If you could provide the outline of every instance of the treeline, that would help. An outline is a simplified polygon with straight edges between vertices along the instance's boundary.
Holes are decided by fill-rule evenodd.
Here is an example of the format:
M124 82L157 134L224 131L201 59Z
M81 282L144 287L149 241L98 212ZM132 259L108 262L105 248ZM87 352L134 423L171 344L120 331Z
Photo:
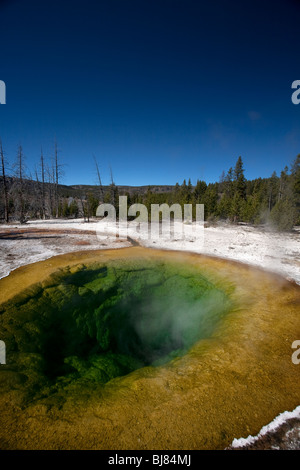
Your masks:
M59 160L57 146L55 142L53 156L49 161L45 160L42 150L33 175L27 173L22 146L18 147L14 161L9 165L5 157L5 153L0 140L1 174L0 218L2 222L17 221L23 223L30 219L45 219L54 218L79 217L89 221L91 217L95 216L98 205L104 202L112 204L118 209L118 195L126 195L128 207L135 203L143 203L151 214L151 204L180 204L184 209L184 204L192 204L195 217L195 204L204 204L205 219L211 223L220 220L226 220L233 223L242 222L254 224L268 224L279 230L289 230L295 225L300 225L300 154L296 158L290 168L285 167L278 176L275 172L268 178L259 178L246 181L242 157L238 158L235 166L222 174L218 182L208 184L200 179L193 187L190 179L161 192L157 192L151 186L144 192L131 190L130 192L120 191L113 178L112 171L110 185L103 187L97 161L95 160L95 174L99 185L76 188L61 185L62 171L63 166Z
M279 176L274 171L270 178L259 178L252 180L245 179L242 157L238 158L235 167L229 169L227 173L223 172L218 182L208 184L204 181L198 180L196 186L191 185L191 180L184 180L180 186L177 182L174 190L166 195L153 194L150 189L144 197L134 202L143 202L150 211L151 204L165 202L169 204L180 203L183 209L184 204L192 203L195 212L195 204L204 204L205 220L212 222L219 220L227 220L233 223L242 222L258 225L267 224L279 230L289 230L296 225L300 225L300 155L298 155L292 164L290 169L285 167Z
M88 221L95 213L100 201L105 200L112 203L112 200L102 188L98 166L96 165L100 182L99 187L96 191L89 191L85 189L74 191L70 191L68 187L60 185L63 174L63 165L59 160L57 144L55 141L52 159L46 160L42 151L33 174L26 169L26 164L22 146L20 145L17 150L15 159L9 162L5 154L1 140L0 141L0 156L1 162L0 185L1 189L0 208L0 219L2 222L17 221L24 223L29 219L44 219L74 217L72 218L82 217ZM115 192L116 186L112 181L112 187ZM73 193L73 196L68 195L69 191Z
M50 165L45 161L42 150L40 160L34 171L34 177L28 173L25 163L25 159L22 146L19 145L14 162L7 162L1 140L0 143L1 173L1 192L3 196L0 209L2 217L7 224L11 220L17 220L23 223L29 218L34 218L38 217L44 219L48 217L58 217L60 201L58 187L61 174L61 166L58 162L58 157L57 144L55 144L54 156ZM36 184L31 184L34 180Z

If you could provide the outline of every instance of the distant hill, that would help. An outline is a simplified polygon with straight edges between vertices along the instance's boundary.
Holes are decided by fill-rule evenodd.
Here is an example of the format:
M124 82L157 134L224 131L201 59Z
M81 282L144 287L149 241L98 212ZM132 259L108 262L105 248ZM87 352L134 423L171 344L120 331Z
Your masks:
M130 195L137 194L141 195L146 194L149 188L153 193L168 193L174 190L175 186L167 185L152 185L136 186L132 186L116 185L120 194L124 194L129 193ZM67 189L71 190L89 192L89 191L94 192L99 192L99 186L93 185L78 185L64 186L60 185L60 188L65 190ZM109 186L103 186L104 193L109 190Z
M127 193L131 195L136 194L141 195L146 194L149 188L153 193L169 193L174 190L175 186L169 185L154 185L134 186L116 185L120 194L123 195ZM58 189L60 196L65 197L79 197L83 193L91 193L95 194L99 193L99 186L95 185L67 185L59 184ZM33 193L35 189L40 186L41 183L31 179L25 179L23 180L27 190ZM7 176L6 178L9 188L19 180L14 177ZM109 185L103 185L102 187L104 194L109 191ZM50 185L54 186L54 183L50 183L46 182L45 185L47 188ZM0 185L2 185L3 181L2 175L0 178Z

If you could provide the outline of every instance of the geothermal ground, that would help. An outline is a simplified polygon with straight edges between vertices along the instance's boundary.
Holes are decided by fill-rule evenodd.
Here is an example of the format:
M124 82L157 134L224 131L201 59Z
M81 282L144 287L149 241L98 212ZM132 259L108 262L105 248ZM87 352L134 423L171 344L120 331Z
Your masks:
M143 246L156 248L182 250L243 262L281 275L300 284L300 226L290 233L282 234L263 228L255 228L245 225L231 226L226 224L215 226L205 227L203 244L197 244L187 238L186 240L161 240L147 241L140 238L132 231L127 233L132 237L127 240L105 236L100 240L97 236L97 222L86 223L78 220L67 220L33 221L23 225L12 224L8 226L0 225L0 278L6 276L13 270L21 266L47 259L55 255L84 250L120 248L131 246L135 241Z
M204 238L201 246L188 239L184 240L170 241L157 240L149 242L130 232L128 240L114 239L109 235L104 236L100 239L96 233L97 224L93 222L87 223L69 220L63 221L53 220L49 221L33 221L23 225L12 224L0 227L0 278L8 276L10 272L20 267L50 258L57 255L73 252L106 249L118 249L128 247L137 244L147 247L179 250L200 253L211 256L242 262L280 275L287 279L300 285L300 228L296 229L292 233L280 234L264 229L255 228L245 225L234 226L224 225L213 226L204 228ZM266 422L265 426L257 436L237 436L230 448L269 449L300 449L300 406L293 410L286 410L271 423Z

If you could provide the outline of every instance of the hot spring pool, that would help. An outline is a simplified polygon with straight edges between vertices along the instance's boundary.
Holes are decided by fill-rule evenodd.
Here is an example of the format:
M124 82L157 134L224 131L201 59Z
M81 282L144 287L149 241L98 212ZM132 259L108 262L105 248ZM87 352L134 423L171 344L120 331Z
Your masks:
M0 339L6 343L7 365L0 365L1 413L0 447L11 449L77 448L120 449L206 449L224 448L236 437L254 434L278 414L299 404L299 368L291 362L291 345L299 331L300 288L278 277L236 263L189 254L135 248L63 255L19 269L0 281Z

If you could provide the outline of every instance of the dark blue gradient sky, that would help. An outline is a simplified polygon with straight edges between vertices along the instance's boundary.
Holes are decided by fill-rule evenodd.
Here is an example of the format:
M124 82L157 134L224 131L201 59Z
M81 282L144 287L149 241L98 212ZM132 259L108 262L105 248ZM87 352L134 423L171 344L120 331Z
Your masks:
M291 103L292 82L300 78L300 38L299 34L300 2L289 0L215 1L168 0L24 1L12 0L0 3L0 44L1 50L0 79L5 81L7 89L7 105L0 105L0 135L9 162L14 160L18 144L22 144L28 168L32 171L39 159L41 146L49 161L53 154L56 136L61 161L65 166L63 184L96 184L93 154L97 157L104 185L110 183L109 168L111 164L116 183L133 185L174 184L190 177L194 184L198 178L209 182L218 181L222 171L234 165L239 155L243 158L247 179L270 176L275 169L278 173L300 153L300 107Z

